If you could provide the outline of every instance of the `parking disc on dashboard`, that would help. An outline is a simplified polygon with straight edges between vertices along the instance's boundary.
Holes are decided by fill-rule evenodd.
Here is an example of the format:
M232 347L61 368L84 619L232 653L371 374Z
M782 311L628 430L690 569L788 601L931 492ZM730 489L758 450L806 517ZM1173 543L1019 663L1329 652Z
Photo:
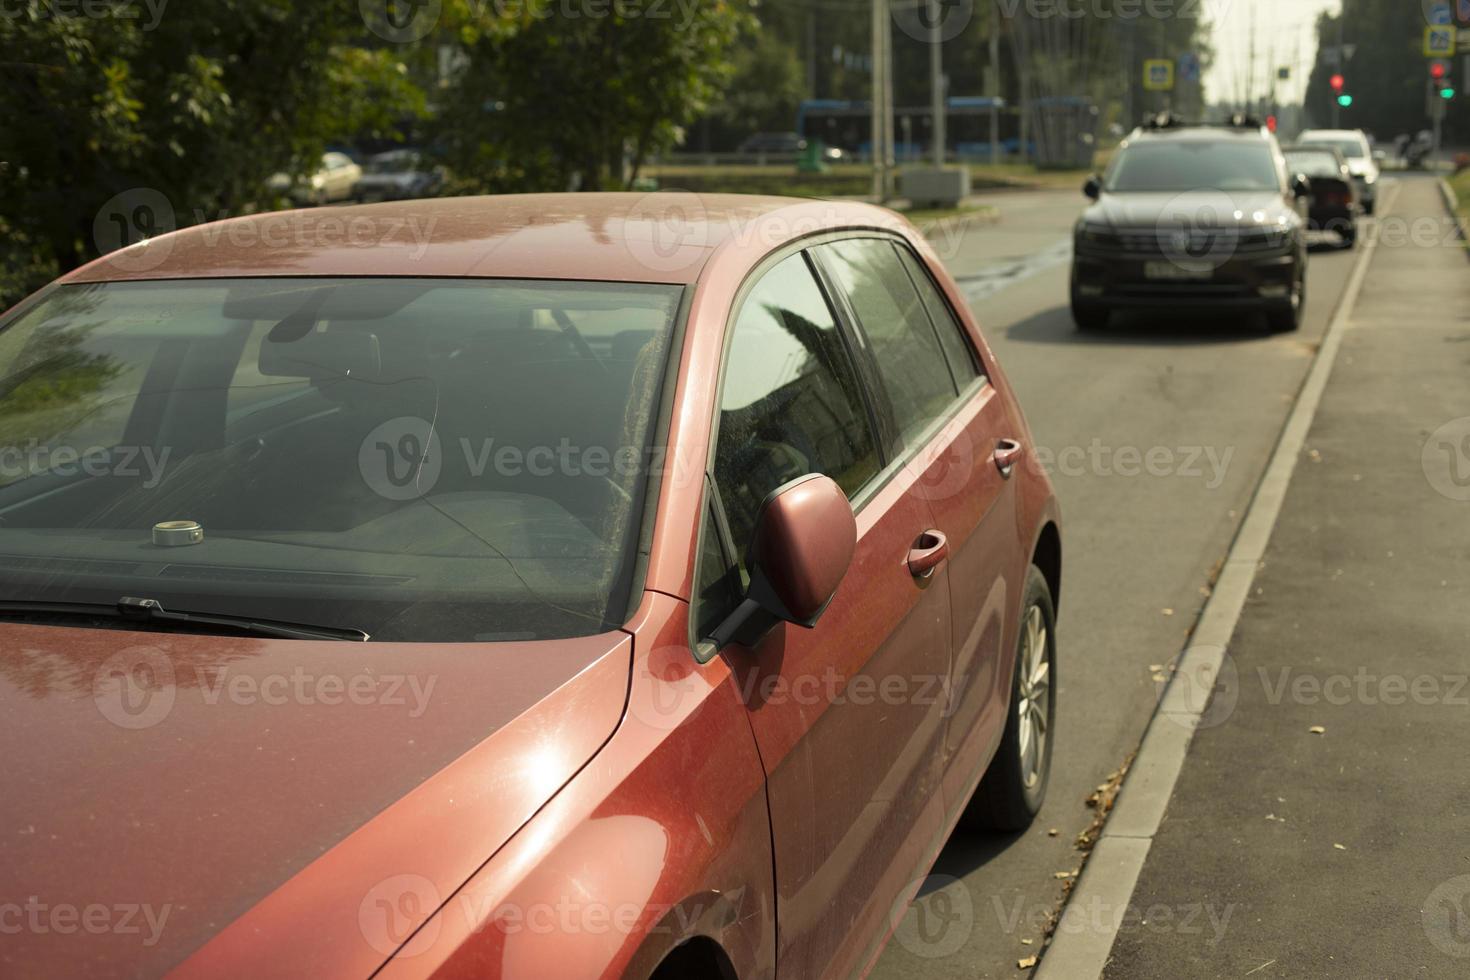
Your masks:
M201 524L192 520L176 520L157 523L152 530L152 544L164 547L176 547L192 545L203 541L204 533Z

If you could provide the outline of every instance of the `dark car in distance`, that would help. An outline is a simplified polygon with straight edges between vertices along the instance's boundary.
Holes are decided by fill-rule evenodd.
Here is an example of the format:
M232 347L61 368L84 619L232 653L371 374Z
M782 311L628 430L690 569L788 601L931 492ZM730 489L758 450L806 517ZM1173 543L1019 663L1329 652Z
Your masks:
M380 201L417 199L436 196L445 182L445 170L428 162L420 151L413 149L396 149L374 155L363 167L363 173L354 190L354 195L358 200L370 203Z
M1336 147L1324 144L1303 144L1283 147L1290 172L1308 177L1311 191L1308 208L1308 228L1315 232L1336 232L1345 248L1354 248L1357 235L1357 219L1363 208L1354 180L1346 160Z
M1304 304L1307 252L1303 209L1310 182L1288 172L1284 155L1271 132L1240 116L1225 125L1187 124L1165 114L1136 130L1123 142L1103 175L1089 178L1083 190L1093 201L1077 222L1070 290L1071 311L1079 330L1105 328L1114 311L1130 309L1176 312L1187 310L1227 310L1264 313L1271 330L1286 331L1298 328Z

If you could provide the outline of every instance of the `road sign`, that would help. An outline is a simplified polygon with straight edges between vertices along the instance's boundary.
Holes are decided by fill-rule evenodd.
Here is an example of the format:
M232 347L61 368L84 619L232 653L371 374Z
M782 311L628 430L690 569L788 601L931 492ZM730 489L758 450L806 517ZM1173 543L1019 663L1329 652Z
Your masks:
M1178 77L1181 82L1192 84L1200 81L1201 75L1201 62L1199 56L1192 52L1186 52L1179 57L1178 64Z
M1144 63L1144 88L1148 91L1171 91L1174 87L1174 61L1167 59L1146 59Z
M1432 0L1426 7L1426 17L1429 25L1449 25L1453 23L1450 3L1446 0Z
M1428 57L1439 57L1454 53L1456 48L1456 29L1452 26L1427 26L1424 32L1424 54Z

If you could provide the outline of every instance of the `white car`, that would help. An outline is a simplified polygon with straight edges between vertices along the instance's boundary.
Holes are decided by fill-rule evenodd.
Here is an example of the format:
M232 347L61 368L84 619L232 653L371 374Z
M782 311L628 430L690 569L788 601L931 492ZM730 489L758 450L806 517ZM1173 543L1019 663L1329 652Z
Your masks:
M1375 211L1377 185L1380 177L1380 170L1373 154L1370 142L1362 130L1341 130L1319 129L1303 131L1295 142L1299 144L1324 144L1333 146L1340 150L1345 158L1350 172L1356 184L1365 213L1371 216Z
M362 179L362 168L345 154L338 152L327 152L322 156L320 168L304 181L295 180L285 173L278 173L269 180L268 185L272 191L289 196L295 203L320 205L352 198L356 193L357 184Z

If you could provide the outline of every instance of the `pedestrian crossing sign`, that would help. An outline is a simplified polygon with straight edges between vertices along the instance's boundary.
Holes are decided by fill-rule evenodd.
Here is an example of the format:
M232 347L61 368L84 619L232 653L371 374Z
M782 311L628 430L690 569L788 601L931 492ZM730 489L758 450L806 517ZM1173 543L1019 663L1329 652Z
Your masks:
M1174 86L1174 62L1169 59L1149 59L1144 61L1144 88L1148 91L1171 91Z
M1428 57L1441 57L1455 53L1456 48L1456 28L1452 26L1426 26L1424 37L1424 54Z

